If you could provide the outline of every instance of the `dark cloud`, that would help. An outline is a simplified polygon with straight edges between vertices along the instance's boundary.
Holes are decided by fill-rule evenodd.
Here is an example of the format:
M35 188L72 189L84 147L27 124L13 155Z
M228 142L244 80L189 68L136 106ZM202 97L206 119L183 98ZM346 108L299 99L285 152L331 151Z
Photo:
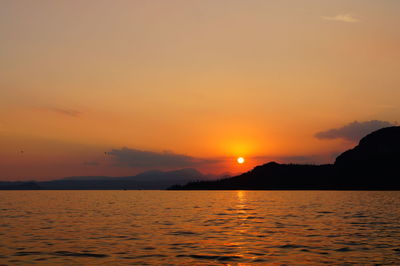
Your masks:
M362 138L370 133L379 129L396 125L388 121L372 120L371 121L361 122L356 121L339 128L330 129L326 131L319 132L315 134L315 137L319 139L343 139L355 142L359 141Z
M62 115L64 115L74 117L78 117L82 114L80 111L73 109L66 108L54 107L40 107L39 110L52 112L55 113Z
M156 152L133 149L127 148L125 147L121 149L114 149L106 153L113 158L119 166L125 166L141 168L163 168L186 167L191 167L218 162L218 160L213 159L209 159L197 158L186 155L169 152Z

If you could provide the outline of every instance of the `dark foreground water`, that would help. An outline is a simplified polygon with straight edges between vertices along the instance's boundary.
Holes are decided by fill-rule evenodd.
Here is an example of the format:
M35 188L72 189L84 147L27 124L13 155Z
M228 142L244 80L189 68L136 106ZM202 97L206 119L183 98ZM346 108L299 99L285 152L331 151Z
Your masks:
M400 192L389 192L255 191L26 191L0 191L0 264L9 265L30 264L45 265L49 264L80 265L119 265L123 264L142 265L184 265L313 264L387 264L400 265Z

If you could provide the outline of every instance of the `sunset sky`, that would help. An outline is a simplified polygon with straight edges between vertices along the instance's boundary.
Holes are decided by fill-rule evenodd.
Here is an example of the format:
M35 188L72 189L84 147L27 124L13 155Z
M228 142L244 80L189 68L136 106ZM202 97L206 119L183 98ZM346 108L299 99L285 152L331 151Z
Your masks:
M336 155L356 144L359 138L375 129L398 123L400 111L400 0L338 0L332 1L310 0L275 1L261 0L238 1L234 0L84 1L37 1L1 0L0 8L0 180L41 180L80 175L131 175L151 169L166 169L195 168L205 173L239 173L269 161L304 163L332 163ZM239 165L236 160L240 156L245 157L245 163Z

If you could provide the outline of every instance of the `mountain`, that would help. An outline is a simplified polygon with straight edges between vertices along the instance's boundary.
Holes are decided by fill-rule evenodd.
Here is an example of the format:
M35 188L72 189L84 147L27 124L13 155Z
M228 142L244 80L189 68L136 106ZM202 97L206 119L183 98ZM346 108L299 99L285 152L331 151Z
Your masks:
M191 181L206 179L209 177L194 169L189 168L183 169L165 172L156 170L144 172L134 176L118 177L96 176L89 176L67 177L62 179L49 181L9 182L0 182L0 190L41 189L46 190L110 190L133 189L164 189L176 184L184 184Z
M165 172L157 170L150 171L144 172L132 177L133 176L127 177L121 177L117 179L123 180L150 181L148 180L157 181L167 181L172 179L177 180L180 182L184 182L188 180L198 180L202 178L203 178L207 177L197 170L192 168L187 168L183 169Z
M318 165L320 166L310 165L282 164L271 162L257 167L250 171L234 177L226 178L215 181L203 181L191 182L184 186L174 186L169 189L187 189L194 190L198 189L221 190L253 190L276 189L286 190L289 189L327 189L333 180L332 175L326 175L332 171L332 165ZM323 176L323 181L321 178Z
M109 181L116 180L122 181L120 180L144 181L161 181L168 180L172 179L177 180L181 179L185 181L192 179L204 178L205 177L202 173L195 169L189 168L184 169L176 170L166 172L158 170L152 170L140 173L134 176L117 177L103 176L77 176L67 177L57 180L53 181L82 181L105 180Z
M336 158L335 165L343 167L357 167L367 169L375 168L382 170L390 168L400 163L399 159L400 157L400 126L383 128L368 135L361 140L357 146L343 153Z
M400 126L381 129L372 133L361 139L358 145L338 156L334 164L318 165L282 164L272 162L256 167L250 171L233 177L220 179L215 181L209 181L212 177L201 173L194 169L184 169L173 171L149 171L134 176L118 177L96 176L69 177L57 180L40 182L0 182L0 189L52 189L61 190L74 189L78 190L97 189L101 190L138 189L163 189L167 188L179 190L214 190L218 189L225 190L231 189L238 190L272 190L276 189L285 190L400 190Z
M271 162L257 167L250 171L234 177L222 179L215 181L205 181L191 182L183 186L177 185L169 188L179 190L202 190L229 189L238 190L242 189L253 190L325 190L400 190L400 126L381 129L370 134L363 138L356 147L343 153L337 157L334 164L322 165L311 165L279 164L275 162Z

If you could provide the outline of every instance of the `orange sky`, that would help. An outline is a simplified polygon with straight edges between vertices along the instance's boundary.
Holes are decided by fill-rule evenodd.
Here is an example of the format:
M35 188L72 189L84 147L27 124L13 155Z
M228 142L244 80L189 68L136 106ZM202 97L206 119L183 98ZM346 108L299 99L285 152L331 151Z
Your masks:
M400 80L400 36L399 1L346 0L330 1L309 0L299 1L174 1L31 1L8 0L0 2L0 180L48 179L74 175L127 175L150 169L174 169L184 167L194 167L206 173L241 172L270 160L315 163L332 162L335 154L355 145L356 141L343 138L317 139L315 133L344 126L354 121L380 120L394 123L399 118ZM236 156L245 156L246 164L237 165ZM146 155L152 157L141 166L131 160L145 160ZM122 153L124 146L134 152Z

